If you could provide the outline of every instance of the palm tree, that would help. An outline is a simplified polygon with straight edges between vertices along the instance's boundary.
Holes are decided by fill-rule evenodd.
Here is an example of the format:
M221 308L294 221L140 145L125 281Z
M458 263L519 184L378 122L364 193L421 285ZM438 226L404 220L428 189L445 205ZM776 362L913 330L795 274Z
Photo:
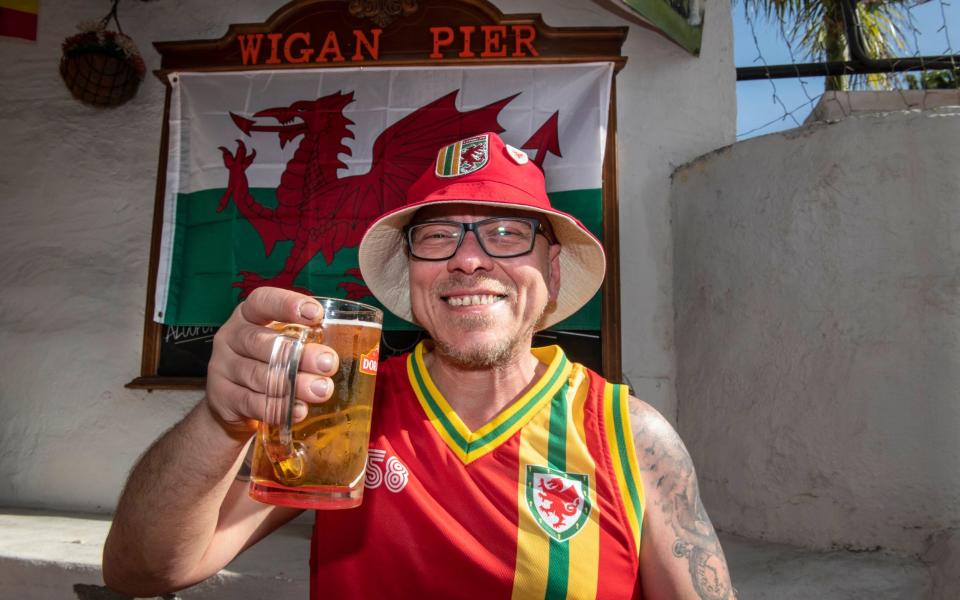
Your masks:
M841 61L850 60L843 17L842 2L854 2L863 48L870 58L887 58L895 56L897 51L906 48L901 28L909 21L899 6L906 4L904 0L770 0L742 0L748 20L752 20L752 15L760 15L768 21L783 24L793 24L784 33L791 43L798 43L805 52L807 59L815 61ZM852 81L847 81L849 76L831 76L826 78L825 90L842 90L859 87L889 89L898 81L897 75L880 73L852 76Z

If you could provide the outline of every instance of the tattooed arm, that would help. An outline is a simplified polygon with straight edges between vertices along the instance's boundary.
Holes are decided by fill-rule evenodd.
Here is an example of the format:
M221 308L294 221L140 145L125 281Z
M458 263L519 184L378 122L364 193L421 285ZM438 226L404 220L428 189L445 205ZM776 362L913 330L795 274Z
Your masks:
M722 548L700 499L695 470L690 457L680 438L668 422L654 409L638 399L630 397L631 424L637 456L646 498L646 505L642 527L640 559L640 576L644 599L736 600Z

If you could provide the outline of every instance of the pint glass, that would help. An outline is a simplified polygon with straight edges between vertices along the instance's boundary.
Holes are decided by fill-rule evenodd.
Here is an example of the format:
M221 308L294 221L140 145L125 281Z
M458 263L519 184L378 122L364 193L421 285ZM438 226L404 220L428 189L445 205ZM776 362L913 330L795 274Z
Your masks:
M355 507L361 504L382 323L382 311L364 304L338 299L316 297L325 312L320 326L276 323L270 326L279 332L273 348L266 384L267 410L256 437L252 461L250 497L265 503L311 509L334 509ZM339 369L332 377L334 388L333 396L324 403L308 403L308 415L299 423L292 423L292 412L296 391L295 381L303 348L305 343L322 343L334 349L339 356Z

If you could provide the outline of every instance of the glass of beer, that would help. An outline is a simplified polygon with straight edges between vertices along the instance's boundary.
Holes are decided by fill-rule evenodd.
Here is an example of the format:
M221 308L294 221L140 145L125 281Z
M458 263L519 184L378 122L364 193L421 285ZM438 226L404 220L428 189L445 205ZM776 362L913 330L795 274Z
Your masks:
M340 299L315 297L324 310L322 322L319 326L279 323L270 326L278 332L269 364L266 389L266 419L260 423L254 447L251 469L250 497L271 504L313 509L336 509L357 507L362 501L372 407L382 326L382 311L368 305ZM297 424L292 421L296 377L303 348L306 343L324 343L339 354L339 369L332 377L334 388L333 396L323 404L308 403L308 416Z

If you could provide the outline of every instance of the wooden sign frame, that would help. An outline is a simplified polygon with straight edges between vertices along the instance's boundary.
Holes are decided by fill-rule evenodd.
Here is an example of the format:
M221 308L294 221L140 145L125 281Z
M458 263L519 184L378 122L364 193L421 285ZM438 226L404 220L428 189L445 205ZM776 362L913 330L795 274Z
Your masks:
M154 73L167 86L158 167L140 375L126 387L152 389L201 389L206 381L201 377L159 375L163 326L153 320L168 155L171 88L166 75L176 71L204 72L373 66L443 66L588 63L611 62L618 73L627 60L620 54L628 27L552 28L537 14L504 14L485 0L404 0L400 3L383 0L295 0L277 10L262 24L232 24L220 39L153 43L162 56L161 68ZM616 78L612 82L602 187L603 237L607 260L607 274L602 289L601 322L602 374L611 381L621 381L619 254L616 141Z

